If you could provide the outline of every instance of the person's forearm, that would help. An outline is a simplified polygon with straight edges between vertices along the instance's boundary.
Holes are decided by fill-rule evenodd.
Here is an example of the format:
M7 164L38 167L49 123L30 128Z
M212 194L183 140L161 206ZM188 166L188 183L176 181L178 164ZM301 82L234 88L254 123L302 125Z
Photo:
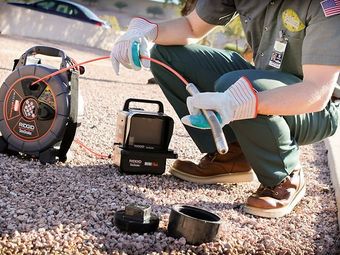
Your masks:
M312 85L307 82L302 82L296 84L265 91L259 92L258 95L258 114L269 115L294 115L306 113L315 112L321 111L325 107L331 96L331 91L334 90L325 86L320 90L311 89ZM335 86L330 85L332 89Z
M292 115L322 111L330 99L339 76L339 72L340 68L336 66L308 65L303 65L304 79L302 82L261 92L258 93L258 114L271 115Z
M172 20L164 22L158 23L158 33L157 37L155 41L156 44L165 45L185 45L199 40L215 27L215 25L212 25L205 22L200 18L195 10L187 16Z
M157 37L155 41L156 44L165 45L185 45L187 44L195 41L191 26L187 19L184 17L160 23L158 23L158 33Z

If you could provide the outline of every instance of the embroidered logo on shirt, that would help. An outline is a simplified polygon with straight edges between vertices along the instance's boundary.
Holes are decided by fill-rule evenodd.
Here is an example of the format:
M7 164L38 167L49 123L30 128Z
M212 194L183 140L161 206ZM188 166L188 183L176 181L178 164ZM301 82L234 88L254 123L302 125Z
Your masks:
M288 31L293 32L298 32L304 29L305 27L304 23L301 20L296 12L292 9L286 9L282 14L282 21L284 26Z
M321 2L320 3L324 13L325 17L329 17L335 15L340 14L340 0L325 0Z

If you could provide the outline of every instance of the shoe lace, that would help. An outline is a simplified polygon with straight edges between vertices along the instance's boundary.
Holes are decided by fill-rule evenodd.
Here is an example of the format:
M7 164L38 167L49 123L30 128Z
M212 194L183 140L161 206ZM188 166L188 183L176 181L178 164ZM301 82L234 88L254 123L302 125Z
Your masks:
M265 189L270 191L270 193L277 196L278 194L279 196L279 192L275 190L278 188L281 188L282 186L282 184L280 184L274 187L266 187Z
M216 151L211 153L206 154L206 156L204 157L206 157L212 162L214 162L216 160L222 159L223 162L223 156L225 155L218 154L220 153ZM228 156L229 154L232 159L232 155L236 155L240 154L240 151L231 146L232 147L229 147L228 154Z
M217 156L218 156L218 152L213 152L215 153L211 153L207 154L207 156L211 162L214 162Z
M285 196L285 193L287 193L286 188L283 187L283 184L285 184L285 182L290 180L294 174L295 173L292 173L285 178L277 185L273 187L265 186L261 184L256 193L260 195L261 196L269 196L273 197L277 196L281 193L280 197L281 196Z
M273 187L265 186L261 184L257 192L259 194L263 196L263 195L270 196L276 196L280 194L278 193L280 192L276 191L282 188L282 184L284 183L285 179L283 181L276 186Z

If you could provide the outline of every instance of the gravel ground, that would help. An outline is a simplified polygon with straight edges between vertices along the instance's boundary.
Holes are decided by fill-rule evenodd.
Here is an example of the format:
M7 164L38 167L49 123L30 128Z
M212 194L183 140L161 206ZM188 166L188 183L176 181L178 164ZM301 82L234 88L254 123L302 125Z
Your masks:
M263 219L244 214L242 210L242 204L257 187L258 183L235 185L198 185L178 180L167 173L161 176L124 176L119 173L110 160L99 160L86 153L76 144L72 144L73 160L64 164L48 165L44 166L34 161L26 161L0 154L0 254L194 254L340 254L340 244L334 190L331 186L325 148L322 142L311 146L302 147L301 158L307 181L307 195L289 216L278 219ZM176 150L181 158L197 160L202 156L192 142L157 86L145 84L152 74L145 71L135 72L124 70L119 78L113 74L109 60L88 65L87 71L80 81L85 102L85 118L77 134L78 138L90 147L101 153L110 153L114 137L116 113L121 109L126 98L131 97L159 99L164 103L166 113L175 119L175 130L170 147ZM178 203L190 204L213 210L223 218L224 225L217 241L197 246L187 245L185 238L175 239L166 235L166 229L171 206ZM107 52L42 41L0 36L0 76L3 81L11 71L13 59L20 56L30 46L40 44L56 46L63 49L79 62L94 57L109 54ZM114 213L131 202L152 205L153 212L159 215L161 219L159 230L153 234L143 235L121 233L112 223Z

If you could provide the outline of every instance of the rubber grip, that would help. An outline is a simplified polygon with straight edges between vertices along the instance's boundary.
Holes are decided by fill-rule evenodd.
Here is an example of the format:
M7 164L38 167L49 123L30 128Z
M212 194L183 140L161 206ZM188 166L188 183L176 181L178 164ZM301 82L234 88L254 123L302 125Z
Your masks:
M131 59L133 63L137 68L138 69L142 68L141 67L141 63L139 55L140 49L140 43L137 41L133 41L131 45L131 54L129 51L129 55L132 55L128 57L131 58Z
M221 126L214 112L209 110L201 110L203 114L207 120L211 128L213 136L217 150L220 154L226 154L228 151L228 145ZM186 88L190 95L194 95L200 93L199 91L193 83L189 83L186 87Z

